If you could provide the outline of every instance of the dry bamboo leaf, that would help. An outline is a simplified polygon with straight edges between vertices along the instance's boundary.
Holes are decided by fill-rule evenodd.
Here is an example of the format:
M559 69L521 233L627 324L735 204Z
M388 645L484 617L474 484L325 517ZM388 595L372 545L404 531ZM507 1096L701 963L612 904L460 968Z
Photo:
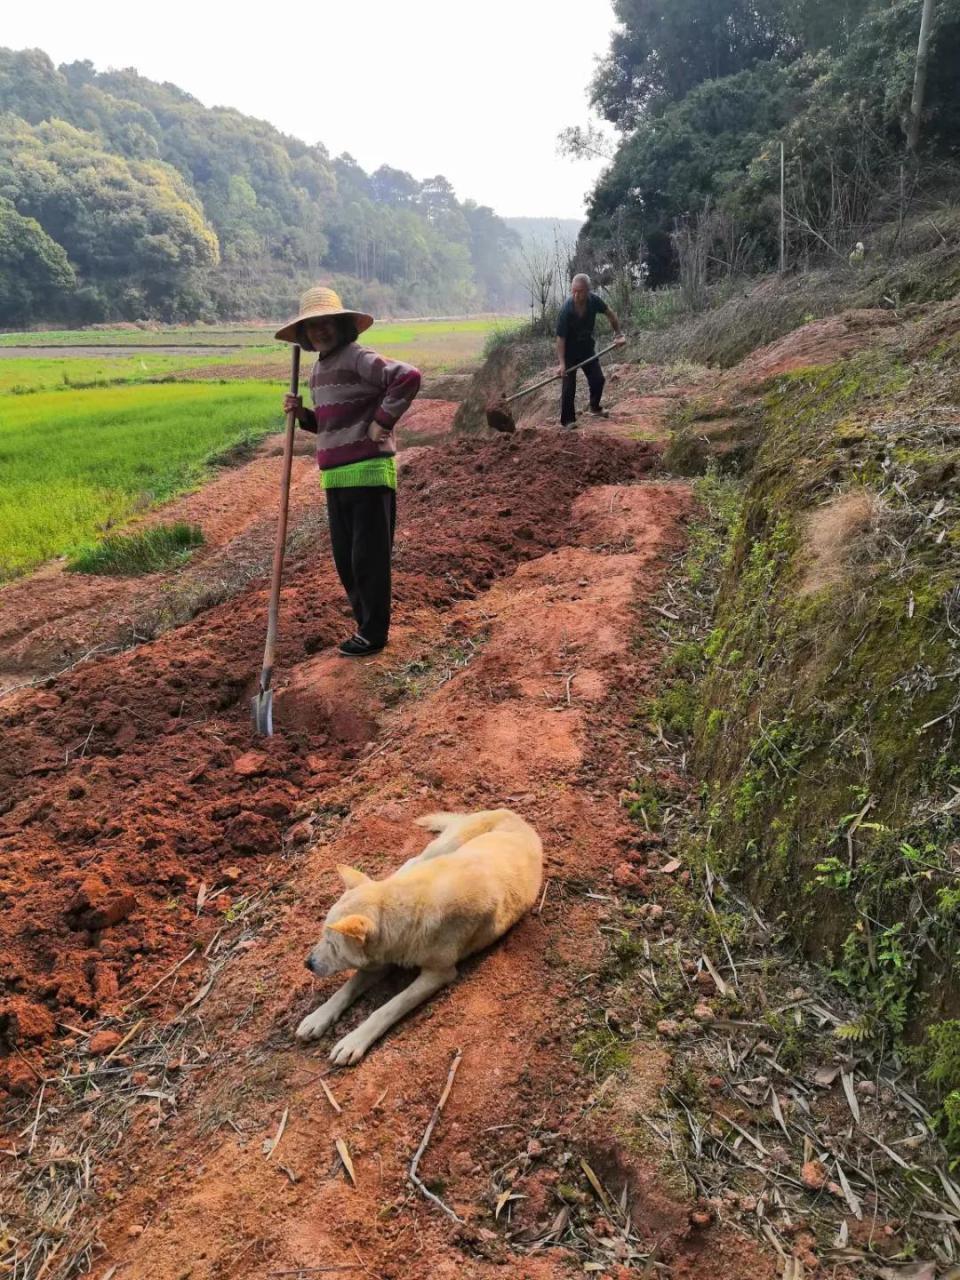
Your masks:
M947 1196L956 1208L960 1210L960 1198L954 1185L945 1175L942 1170L938 1169L937 1171Z
M833 1084L837 1077L841 1072L841 1068L834 1066L822 1067L817 1070L814 1076L814 1080L817 1085L823 1087L828 1087Z
M868 1133L867 1136L884 1151L884 1153L898 1165L903 1168L909 1170L911 1167L902 1157L874 1135Z
M779 1099L775 1088L771 1085L770 1094L771 1106L776 1120L779 1125L789 1139L790 1134L785 1121Z
M763 1155L768 1155L769 1153L760 1140L755 1137L731 1118L727 1115L722 1118L734 1128Z
M342 1109L328 1086L321 1076L319 1082L328 1102L337 1115L342 1113Z
M212 988L215 979L211 978L203 984L189 1002L182 1007L177 1017L178 1020L187 1012L203 1001Z
M353 1185L357 1186L357 1181L351 1156L346 1143L338 1137L335 1141L336 1148L346 1171Z
M860 1112L859 1103L855 1093L853 1075L844 1071L841 1074L841 1082L852 1114L858 1126L860 1123Z
M777 1252L782 1260L787 1260L787 1255L781 1243L779 1236L766 1221L761 1224L761 1232L767 1239Z
M589 1164L585 1160L581 1158L580 1163L582 1169L601 1203L610 1217L614 1216L608 1197L598 1177Z
M270 1159L277 1148L282 1138L287 1122L289 1112L289 1108L285 1108L280 1121L277 1132L273 1139L267 1139L263 1141L262 1146L263 1152L267 1159Z
M500 1213L507 1204L513 1201L524 1199L528 1197L508 1189L499 1196L496 1203L495 1212L495 1220L499 1218Z
M728 985L720 975L708 957L704 954L702 957L703 962L721 995L727 995L729 991Z
M559 1237L566 1228L570 1217L570 1210L568 1206L564 1205L557 1214L550 1227L545 1237L543 1237L544 1241Z
M863 1214L862 1207L859 1200L853 1191L842 1167L838 1160L836 1164L840 1185L850 1210L859 1221L863 1221Z
M207 898L208 890L205 882L201 882L198 890L196 902L196 915L199 915Z

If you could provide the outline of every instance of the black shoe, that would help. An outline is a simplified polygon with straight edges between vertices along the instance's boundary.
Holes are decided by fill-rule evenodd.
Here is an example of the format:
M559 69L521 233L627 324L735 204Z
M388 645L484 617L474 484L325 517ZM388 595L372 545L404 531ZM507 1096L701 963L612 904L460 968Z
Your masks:
M590 412L592 416L601 418L608 419L609 415L608 411L600 407L595 408L591 408Z
M376 654L383 650L386 642L375 644L367 640L358 634L356 634L338 645L338 651L341 656L362 658Z
M577 424L576 420L570 422L566 423L561 423L561 430L569 431L577 429Z

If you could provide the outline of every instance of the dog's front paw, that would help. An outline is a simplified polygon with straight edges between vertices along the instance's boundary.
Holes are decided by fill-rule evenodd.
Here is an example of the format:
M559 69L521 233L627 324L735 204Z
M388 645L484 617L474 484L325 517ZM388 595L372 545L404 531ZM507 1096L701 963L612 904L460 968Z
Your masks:
M307 1042L321 1037L334 1023L335 1017L322 1006L304 1018L298 1027L295 1034L298 1041Z
M338 1066L345 1066L352 1065L360 1061L369 1047L368 1041L355 1030L344 1037L334 1046L329 1056L332 1063Z

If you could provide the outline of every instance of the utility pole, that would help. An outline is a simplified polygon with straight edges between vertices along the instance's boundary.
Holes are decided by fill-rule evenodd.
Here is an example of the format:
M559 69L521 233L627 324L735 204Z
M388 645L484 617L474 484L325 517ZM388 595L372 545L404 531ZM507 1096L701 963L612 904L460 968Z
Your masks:
M786 256L785 205L785 151L784 144L781 140L780 147L780 260L779 271L782 276L785 270Z
M922 12L914 83L907 134L907 145L910 152L915 154L919 143L921 117L925 91L931 30L933 24L935 0L924 0Z

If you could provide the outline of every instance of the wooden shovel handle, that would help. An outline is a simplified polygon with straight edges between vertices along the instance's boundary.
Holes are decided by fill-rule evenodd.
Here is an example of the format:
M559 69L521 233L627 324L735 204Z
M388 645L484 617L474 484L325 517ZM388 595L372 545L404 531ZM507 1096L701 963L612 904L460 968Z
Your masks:
M295 411L286 414L286 427L280 490L280 505L276 540L275 544L268 615L268 624L260 686L262 691L270 688L278 625L278 618L289 504L289 497L296 418ZM299 387L299 372L301 349L298 343L292 347L290 383L290 395L297 395Z
M555 373L520 391L504 399L503 403L509 403L530 393L554 381L559 379L567 373L573 372L610 351L621 344L614 342L582 361L566 369L563 374Z

